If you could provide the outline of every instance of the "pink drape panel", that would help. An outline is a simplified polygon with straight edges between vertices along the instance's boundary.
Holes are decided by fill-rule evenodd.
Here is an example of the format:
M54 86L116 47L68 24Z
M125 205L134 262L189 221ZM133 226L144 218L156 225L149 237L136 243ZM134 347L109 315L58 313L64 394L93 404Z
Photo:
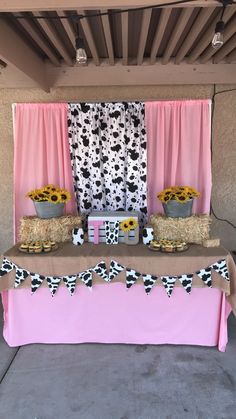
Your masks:
M145 116L147 135L147 171L148 193L148 211L149 215L157 212L163 212L161 202L156 198L157 193L167 187L172 186L184 185L194 187L201 192L200 198L195 200L193 208L193 213L209 213L210 209L211 183L211 155L210 144L211 140L210 132L211 128L210 123L210 100L184 100L182 101L168 101L146 102L145 107Z
M25 197L26 193L32 189L39 188L48 183L53 183L67 189L71 192L72 198L66 206L66 213L74 213L76 208L74 198L72 174L69 150L67 123L67 103L56 104L16 104L14 114L14 209L15 237L16 241L20 217L27 215L35 215L34 205L32 201Z

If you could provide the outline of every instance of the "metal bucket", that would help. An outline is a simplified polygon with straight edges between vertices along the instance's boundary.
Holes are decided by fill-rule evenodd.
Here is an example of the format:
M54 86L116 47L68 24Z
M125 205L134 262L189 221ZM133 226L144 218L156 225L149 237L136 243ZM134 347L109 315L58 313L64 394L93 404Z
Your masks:
M40 218L47 219L51 218L58 217L62 216L64 212L64 203L58 203L56 204L45 201L42 202L38 202L34 201L34 204L37 215Z
M165 205L163 202L163 206L164 212L167 217L177 218L181 217L180 218L190 217L192 214L192 210L193 200L191 199L183 203L179 203L179 202L175 200L171 200L167 203Z

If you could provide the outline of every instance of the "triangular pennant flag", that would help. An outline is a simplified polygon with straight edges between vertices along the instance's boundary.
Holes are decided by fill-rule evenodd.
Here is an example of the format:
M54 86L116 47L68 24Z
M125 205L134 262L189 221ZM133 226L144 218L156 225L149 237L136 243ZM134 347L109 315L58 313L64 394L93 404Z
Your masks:
M16 265L15 265L10 261L6 258L4 256L0 270L0 277L1 277L6 274L10 272Z
M109 282L109 276L107 270L106 265L104 261L102 261L96 265L92 270L96 273L103 279L107 282Z
M166 292L169 298L171 296L175 283L177 279L177 277L175 276L162 276L161 279L164 286L166 290Z
M74 293L76 284L77 276L78 275L70 275L68 276L63 276L63 280L70 293L71 297Z
M14 288L16 288L23 283L26 278L30 275L30 274L31 273L26 270L22 269L18 267L16 267L16 272L15 279Z
M157 277L153 275L147 274L143 274L143 279L145 291L148 295L149 294L153 287L157 279Z
M111 260L109 274L109 281L113 280L117 275L125 269L124 266L123 266L117 262L113 260Z
M133 269L126 268L126 287L129 288L133 285L140 276L141 274Z
M92 271L90 268L89 270L79 273L78 276L87 287L91 289L92 287Z
M38 274L34 273L30 273L31 277L31 290L32 294L40 287L45 278L45 276Z
M218 273L225 279L228 281L229 281L229 275L227 266L226 261L225 259L222 259L211 265L211 268L215 270Z
M47 282L51 293L52 297L54 296L57 290L59 285L62 278L61 277L49 276L47 277L46 278Z
M212 287L211 269L211 268L209 265L209 267L201 269L195 273L203 280L203 281L208 287Z
M184 274L179 276L178 275L178 279L181 283L187 293L190 294L191 292L193 276L193 274Z

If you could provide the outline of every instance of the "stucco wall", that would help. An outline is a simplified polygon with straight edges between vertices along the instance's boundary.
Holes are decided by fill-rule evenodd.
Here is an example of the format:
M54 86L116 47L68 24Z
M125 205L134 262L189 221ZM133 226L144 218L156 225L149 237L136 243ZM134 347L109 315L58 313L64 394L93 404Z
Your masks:
M12 245L13 241L12 221L13 215L12 211L13 205L12 193L13 187L13 138L11 105L15 102L34 102L83 101L103 101L136 100L188 99L199 98L211 98L213 93L213 86L205 85L185 86L161 86L103 87L64 88L52 89L49 95L38 89L0 89L0 177L1 181L0 194L0 253ZM215 212L219 217L227 218L236 225L236 210L235 206L236 190L236 178L235 174L236 160L236 91L216 95L213 130L213 203ZM213 220L212 231L214 235L220 236L224 245L230 249L236 249L236 231L225 223ZM236 86L217 86L217 91L232 88Z

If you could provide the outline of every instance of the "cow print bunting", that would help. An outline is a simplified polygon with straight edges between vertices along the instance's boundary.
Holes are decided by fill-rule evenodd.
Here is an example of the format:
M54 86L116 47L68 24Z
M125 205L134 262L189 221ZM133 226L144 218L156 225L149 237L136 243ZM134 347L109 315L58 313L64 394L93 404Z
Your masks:
M203 281L208 287L212 287L211 269L211 268L209 265L209 267L201 269L195 273L203 280Z
M146 293L149 294L153 287L157 279L157 277L153 275L148 274L144 274L143 277L144 286L145 290Z
M225 279L228 281L229 281L229 275L227 266L226 261L227 260L223 259L211 265L211 268L215 270L218 273Z
M146 173L147 155L144 107L144 103L136 102L122 103L81 103L68 105L68 133L74 185L78 208L80 212L87 214L93 210L102 211L138 211L141 215L141 223L145 223L147 216L147 188Z
M61 281L61 278L60 277L50 276L46 278L47 282L48 285L52 296L52 298L55 294Z
M177 279L177 277L173 276L162 276L161 279L167 293L168 297L172 297L171 296L175 283Z
M118 244L119 234L119 221L114 222L105 221L105 230L106 240L106 244Z
M0 277L8 273L13 269L16 270L14 287L16 288L22 284L29 275L31 276L31 290L33 295L38 288L39 288L45 279L46 279L48 285L52 296L54 297L62 279L72 297L75 291L77 278L78 278L90 289L92 289L92 276L93 272L98 274L104 281L109 282L113 280L120 272L126 270L126 286L128 290L132 285L136 283L137 279L142 276L146 294L150 293L158 278L157 276L149 274L142 274L133 269L124 267L118 262L114 260L111 260L109 272L108 272L106 264L104 261L99 262L96 266L85 271L71 275L61 277L51 276L45 276L35 273L30 272L16 265L4 257L0 271ZM162 276L161 280L165 288L168 297L170 297L177 279L178 279L188 294L191 294L192 283L194 274L198 275L208 287L212 287L211 269L222 275L220 276L229 282L229 275L226 260L222 259L209 266L191 274L184 274L177 276Z
M16 288L23 283L25 279L29 276L30 272L29 272L26 270L22 269L18 267L16 267L16 271L15 278L14 288Z
M63 281L65 284L67 288L68 289L71 296L74 294L76 285L77 275L71 275L67 276L63 276Z
M110 281L106 266L106 265L104 261L102 261L96 265L92 270L93 270L93 272L97 273L104 281L108 282Z
M117 262L113 260L112 260L110 264L109 277L109 281L111 281L121 272L126 268Z
M178 279L181 283L184 288L189 295L191 292L193 276L193 274L184 274L179 276L178 275Z
M10 272L15 266L13 263L6 258L4 256L2 263L0 271L0 277L1 277Z
M136 281L141 275L141 274L133 269L126 268L126 287L129 289Z
M42 283L45 279L45 276L35 273L30 273L31 277L31 291L33 295L35 291L40 287Z
M78 276L86 286L90 289L92 289L92 269L88 270L78 274Z

